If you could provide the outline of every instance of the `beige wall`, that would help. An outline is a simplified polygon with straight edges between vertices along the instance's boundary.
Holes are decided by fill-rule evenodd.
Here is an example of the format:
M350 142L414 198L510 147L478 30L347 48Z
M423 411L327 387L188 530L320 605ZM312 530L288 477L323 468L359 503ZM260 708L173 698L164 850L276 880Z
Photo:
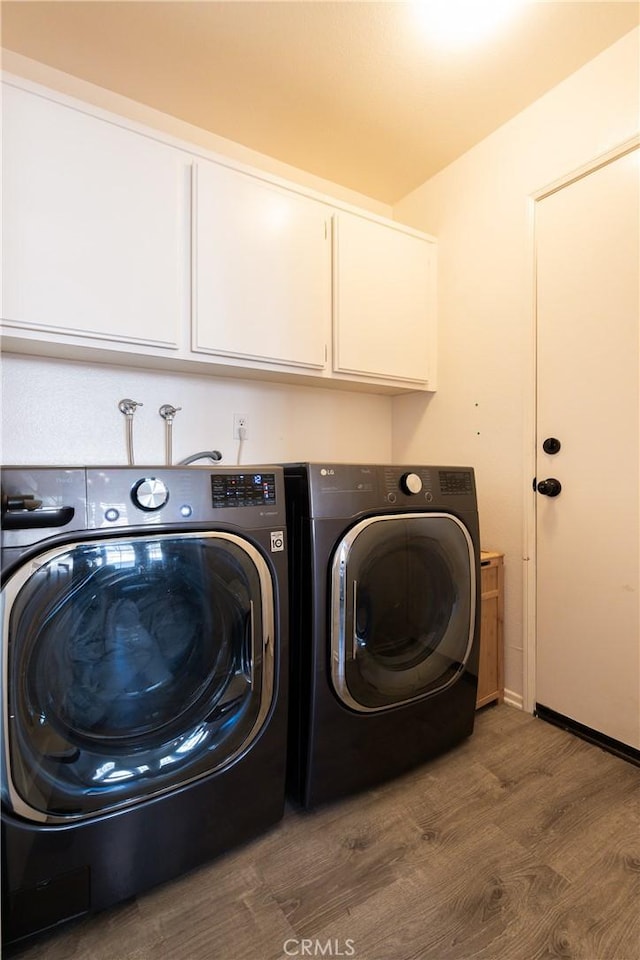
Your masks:
M636 29L394 207L394 217L439 237L439 391L430 399L413 394L393 400L393 459L472 464L477 470L482 541L486 548L502 550L506 555L506 685L516 701L524 692L526 594L523 583L526 572L533 461L533 251L532 194L637 134L640 126L639 75L640 31Z

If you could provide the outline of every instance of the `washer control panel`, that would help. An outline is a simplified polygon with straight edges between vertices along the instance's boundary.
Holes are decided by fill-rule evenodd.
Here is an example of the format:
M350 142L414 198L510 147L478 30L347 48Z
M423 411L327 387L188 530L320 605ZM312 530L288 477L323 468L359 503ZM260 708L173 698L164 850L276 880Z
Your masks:
M123 468L87 468L87 508L89 528L176 523L203 523L213 521L227 522L248 527L283 525L285 515L282 471L276 467L251 467L239 469L199 467L169 468L134 467Z
M281 523L284 516L284 488L281 468L271 466L265 467L248 467L244 469L219 467L157 467L87 468L87 503L89 527L115 527L141 524L219 521L248 526L267 526L274 523Z
M153 512L162 508L167 502L169 498L169 491L163 480L155 477L142 478L134 484L131 493L131 497L134 505L147 512Z
M184 528L194 525L222 524L245 530L271 529L271 552L284 552L286 520L283 470L281 466L260 465L238 468L187 466L132 466L48 467L28 466L5 466L2 471L0 549L5 565L25 549L54 537L80 535L87 531L174 525Z
M273 505L276 501L275 476L272 472L259 472L250 470L245 472L221 473L213 474L211 478L212 503L213 507L232 507Z

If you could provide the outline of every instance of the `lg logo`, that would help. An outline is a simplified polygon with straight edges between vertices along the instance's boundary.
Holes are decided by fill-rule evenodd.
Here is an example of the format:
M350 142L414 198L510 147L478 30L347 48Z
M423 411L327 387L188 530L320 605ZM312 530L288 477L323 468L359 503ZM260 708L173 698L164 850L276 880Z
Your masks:
M321 468L320 472L321 476L334 476L336 471L332 468Z

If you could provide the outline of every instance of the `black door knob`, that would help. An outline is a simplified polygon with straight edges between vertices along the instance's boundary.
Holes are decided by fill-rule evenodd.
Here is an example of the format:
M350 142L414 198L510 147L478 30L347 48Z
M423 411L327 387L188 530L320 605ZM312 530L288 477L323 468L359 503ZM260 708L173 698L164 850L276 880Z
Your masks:
M562 487L560 481L554 478L548 478L536 484L538 492L546 496L555 497L560 494Z
M549 437L544 440L542 445L545 453L552 455L557 454L561 448L561 444L560 440L554 437Z

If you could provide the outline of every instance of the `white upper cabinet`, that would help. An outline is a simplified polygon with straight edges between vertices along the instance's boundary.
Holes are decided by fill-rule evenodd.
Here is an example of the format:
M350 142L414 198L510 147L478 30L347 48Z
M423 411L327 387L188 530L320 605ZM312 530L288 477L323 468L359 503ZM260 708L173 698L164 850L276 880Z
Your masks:
M2 84L2 333L4 350L81 359L391 393L435 389L435 241L421 233L259 171L214 156L207 151L18 78L10 78Z
M6 327L56 334L176 349L186 320L185 284L188 280L188 154L129 129L42 96L5 84L3 88L3 201L2 316Z
M331 329L331 209L320 202L252 176L204 160L196 165L194 181L193 322L192 344L193 350L231 358L242 358L272 364L323 370L327 361L327 350Z
M413 383L418 387L434 389L435 313L435 243L424 236L401 226L342 211L336 215L335 246L335 300L333 368L337 373Z

